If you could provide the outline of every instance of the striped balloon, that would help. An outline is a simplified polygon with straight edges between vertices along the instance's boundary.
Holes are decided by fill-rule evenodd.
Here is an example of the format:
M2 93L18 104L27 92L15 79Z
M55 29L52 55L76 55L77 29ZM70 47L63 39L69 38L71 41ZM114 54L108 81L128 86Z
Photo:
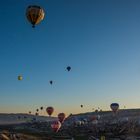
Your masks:
M112 103L110 106L110 107L115 114L117 112L119 108L119 104L117 103Z

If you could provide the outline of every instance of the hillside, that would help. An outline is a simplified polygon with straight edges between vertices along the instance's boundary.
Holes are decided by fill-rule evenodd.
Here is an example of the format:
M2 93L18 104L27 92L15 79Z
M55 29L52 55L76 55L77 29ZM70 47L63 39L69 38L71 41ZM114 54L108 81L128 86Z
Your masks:
M38 121L52 121L58 119L55 117L42 116L38 116L26 114L7 114L1 113L0 116L0 125L14 124L18 124L27 122L31 121L35 119Z

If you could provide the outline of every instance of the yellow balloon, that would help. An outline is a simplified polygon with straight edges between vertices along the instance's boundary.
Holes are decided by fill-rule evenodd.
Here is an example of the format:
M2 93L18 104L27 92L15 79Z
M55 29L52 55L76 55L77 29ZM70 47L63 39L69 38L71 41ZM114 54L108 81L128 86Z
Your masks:
M22 80L23 78L20 74L18 77L18 80Z
M35 25L40 23L44 18L45 13L43 9L39 6L35 5L31 5L27 7L26 12L26 16L28 20L33 26L34 28L35 26Z

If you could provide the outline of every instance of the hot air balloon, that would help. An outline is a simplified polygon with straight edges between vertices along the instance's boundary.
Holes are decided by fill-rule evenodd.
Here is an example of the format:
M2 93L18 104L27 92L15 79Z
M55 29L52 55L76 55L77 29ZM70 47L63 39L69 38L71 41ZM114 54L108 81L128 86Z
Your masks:
M65 119L66 116L65 113L59 113L58 116L58 120L61 122L59 123L63 123Z
M92 124L97 124L99 119L100 119L98 115L94 115L90 117L90 120Z
M31 111L29 111L29 114L31 114Z
M43 106L39 108L41 109L39 110L43 110Z
M71 69L71 67L69 66L67 66L67 70L70 71Z
M51 128L52 128L54 132L58 132L59 128L60 130L61 124L59 121L54 121L53 123L52 121Z
M36 112L35 115L38 116L40 114Z
M20 74L18 77L18 80L22 80L23 78Z
M95 113L98 113L98 109L97 110L96 108Z
M117 103L112 103L110 106L110 107L115 114L117 112L119 108L119 104Z
M54 111L54 108L52 107L47 107L46 110L49 116L51 116Z
M32 25L32 27L36 27L34 26L41 22L44 18L45 12L44 14L44 10L39 6L35 5L31 5L27 7L26 12L26 16L28 20Z
M104 110L100 109L100 113L101 112Z
M53 82L54 81L51 81L53 80L49 81L52 86Z
M81 105L81 108L83 108L83 105Z
M37 113L39 110L40 109L36 109Z
M96 115L92 115L90 118L91 121L93 121L97 120L97 116Z

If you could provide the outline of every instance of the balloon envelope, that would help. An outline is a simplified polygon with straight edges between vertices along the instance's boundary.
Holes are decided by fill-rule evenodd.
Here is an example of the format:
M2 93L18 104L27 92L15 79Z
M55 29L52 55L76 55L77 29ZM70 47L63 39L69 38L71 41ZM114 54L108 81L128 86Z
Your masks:
M59 113L58 116L59 121L62 123L64 122L66 116L65 113Z
M54 111L54 108L52 107L47 107L46 112L47 110L48 115L51 116Z
M115 114L117 112L119 108L119 104L117 103L112 103L110 106L110 107Z
M40 110L43 110L43 107L40 107Z
M93 121L97 120L97 115L94 115L90 117L90 120Z
M52 79L50 82L51 86L53 83Z
M38 116L40 114L36 112L35 115Z
M18 80L22 80L23 78L20 74L18 77Z
M71 69L71 67L69 66L67 66L67 70L70 71Z
M51 128L52 128L54 132L58 132L59 128L60 130L61 124L59 121L54 121L53 123L52 121Z
M39 23L44 19L44 14L45 16L44 10L39 6L35 5L31 5L27 7L26 12L26 16L28 20L33 26L34 28L35 26L35 25Z

